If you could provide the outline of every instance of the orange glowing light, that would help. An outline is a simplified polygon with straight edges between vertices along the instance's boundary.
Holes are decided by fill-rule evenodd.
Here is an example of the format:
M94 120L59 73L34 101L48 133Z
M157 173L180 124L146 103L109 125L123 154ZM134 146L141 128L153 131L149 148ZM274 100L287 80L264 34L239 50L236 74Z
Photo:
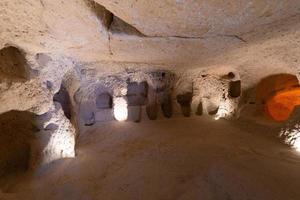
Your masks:
M296 88L294 88L289 90L285 90L277 92L275 95L268 99L265 106L265 110L268 115L273 119L277 121L283 121L287 120L292 112L297 105L300 105L300 87Z
M293 111L296 106L300 105L300 87L299 82L296 76L289 74L277 74L265 78L261 81L257 88L256 94L256 98L258 102L260 101L265 103L265 113L270 117L276 121L283 121L287 120Z

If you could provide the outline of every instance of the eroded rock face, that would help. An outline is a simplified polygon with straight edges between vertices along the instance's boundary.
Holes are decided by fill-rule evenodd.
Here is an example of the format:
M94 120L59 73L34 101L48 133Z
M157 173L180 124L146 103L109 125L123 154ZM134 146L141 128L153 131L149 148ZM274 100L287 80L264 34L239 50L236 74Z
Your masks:
M133 25L140 31L146 35L151 36L164 36L193 37L200 37L212 34L217 35L219 34L236 35L250 31L258 25L269 23L297 13L300 6L299 1L295 0L282 1L280 0L273 1L263 0L253 0L249 1L243 0L230 0L224 1L216 0L212 1L198 0L194 1L190 0L187 1L183 0L164 0L155 2L144 0L137 1L133 0L124 1L120 0L113 1L105 0L95 0L99 3L128 23Z
M0 25L1 29L0 42L0 47L7 45L18 45L32 54L43 52L50 52L75 58L79 61L92 62L105 60L123 62L156 63L163 63L167 65L173 65L179 68L207 67L211 64L225 64L237 66L252 65L258 66L265 65L275 59L272 65L282 66L281 61L284 65L295 66L295 58L300 52L296 44L298 40L299 16L295 15L300 4L297 0L279 1L255 0L251 1L238 0L234 1L165 1L150 2L144 1L118 1L98 0L96 4L92 0L72 1L45 0L41 1L31 0L24 2L5 0L0 3L1 14ZM128 26L134 27L144 34L134 34ZM166 34L162 37L156 37L152 35L161 35ZM111 20L117 17L121 20ZM260 43L261 40L269 42ZM258 59L250 59L254 56Z
M182 111L185 116L190 116L189 112L199 115L206 114L214 116L216 118L236 118L239 114L239 106L241 94L241 81L238 73L236 71L232 77L228 75L232 73L229 68L223 68L222 70L220 69L202 70L194 70L188 71L179 78L178 84L176 84L175 90L177 94L177 101L181 106ZM232 82L237 83L233 86Z
M47 163L62 158L75 156L75 129L69 118L71 118L70 105L70 99L66 98L66 88L60 91L62 81L69 70L73 68L72 62L68 59L53 57L46 53L39 53L36 55L29 55L15 47L10 47L1 50L2 54L1 66L10 70L3 70L1 75L5 76L0 82L0 96L1 102L0 109L0 113L18 113L10 120L18 127L24 126L20 130L16 128L16 131L24 134L29 133L31 138L23 138L21 134L19 140L28 141L27 146L20 145L30 149L27 158L29 156L28 167L32 167L38 165ZM64 108L64 112L59 105L54 106L53 101L53 97L59 90L62 95L57 95L54 99L62 104ZM1 133L10 135L14 129L3 128ZM14 160L14 150L11 154L7 154L8 158ZM19 141L17 134L13 140ZM27 128L31 123L34 128ZM21 155L16 152L16 156ZM24 156L18 160L23 160ZM28 152L24 149L24 153Z
M4 0L0 4L0 11L1 15L0 24L1 29L0 38L0 46L1 48L7 44L18 45L30 52L35 53L39 51L50 52L64 52L65 55L80 57L83 55L83 51L96 51L105 53L106 58L109 54L108 47L108 38L106 28L106 21L105 9L101 10L99 6L95 6L92 1L87 0L77 1L63 1L41 0L43 1L30 0L25 2ZM96 58L93 54L89 58ZM87 57L87 55L81 57Z
M75 133L81 125L92 125L98 121L104 122L114 120L114 110L128 108L128 120L138 122L142 120L142 112L147 112L149 119L158 119L160 111L167 119L181 109L184 116L208 114L217 117L230 118L239 114L239 104L244 91L252 87L264 77L276 73L286 73L297 74L299 70L300 19L298 13L300 6L299 0L275 1L262 0L206 1L202 0L190 1L176 0L149 1L143 0L136 1L82 0L78 1L56 0L27 1L3 0L0 5L0 114L14 110L28 112L39 116L38 137L40 146L36 151L40 153L41 163L48 163L54 160L75 155Z
M75 128L65 116L60 104L55 104L50 111L43 115L39 116L26 111L11 111L0 115L0 128L1 130L0 135L1 139L0 158L0 177L11 173L22 172L41 164L45 164L58 159L75 156Z
M76 131L74 126L64 113L64 112L60 104L56 102L52 106L50 111L45 114L38 117L39 125L41 130L39 131L37 136L38 138L36 146L36 150L35 152L39 154L39 158L36 164L45 164L58 159L65 158L70 158L75 157L75 143Z

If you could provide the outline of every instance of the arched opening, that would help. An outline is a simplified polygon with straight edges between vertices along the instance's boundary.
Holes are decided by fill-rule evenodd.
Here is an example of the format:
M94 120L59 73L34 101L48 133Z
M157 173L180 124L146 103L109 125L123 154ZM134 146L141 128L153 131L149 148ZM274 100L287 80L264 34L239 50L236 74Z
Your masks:
M27 62L24 55L18 48L11 46L4 48L0 50L0 78L3 79L7 79L15 81L23 81L27 79L28 75L28 70Z
M264 110L267 116L268 116L274 120L279 122L287 120L297 105L300 105L300 87L298 79L295 75L287 74L278 74L270 76L265 78L258 84L256 92L256 102L261 102L264 106Z
M61 105L65 115L68 119L71 119L72 111L71 106L71 102L69 94L65 86L62 84L59 91L54 95L53 100L55 102L59 102Z
M36 126L35 119L35 115L29 112L14 111L10 111L0 115L0 163L0 177L22 172L25 172L30 166L32 151L32 145L34 141L35 137L35 133L39 131Z

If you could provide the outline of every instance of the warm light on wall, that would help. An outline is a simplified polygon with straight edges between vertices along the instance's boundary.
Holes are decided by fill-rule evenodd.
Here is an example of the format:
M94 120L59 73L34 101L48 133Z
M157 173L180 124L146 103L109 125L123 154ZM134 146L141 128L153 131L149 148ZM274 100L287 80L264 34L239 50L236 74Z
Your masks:
M123 121L127 120L128 114L127 101L122 97L117 97L113 99L114 103L114 108L113 106L114 115L115 119L119 121Z
M219 120L221 118L225 118L228 113L228 110L226 108L226 104L223 102L221 102L219 106L218 112L216 114L214 118L215 120Z
M293 147L296 151L300 152L300 138L297 138L294 142Z
M299 97L300 93L300 88L298 87L299 88L294 88L288 89L281 91L275 93L275 95L268 99L265 106L266 113L273 119L277 121L283 121L287 120L294 109L297 105L300 105L300 101Z
M261 102L265 104L265 113L273 120L281 122L287 120L293 111L296 106L300 105L300 88L299 81L295 75L289 74L275 74L277 75L272 75L265 78L258 84L256 91L256 101Z
M219 107L218 111L213 119L218 120L222 118L230 118L237 114L237 113L236 109L239 101L236 97L235 99L226 99L226 101L222 101L219 103Z
M296 123L297 124L290 124L288 123L285 127L281 129L280 134L279 136L284 139L284 142L293 148L297 151L300 152L300 124Z

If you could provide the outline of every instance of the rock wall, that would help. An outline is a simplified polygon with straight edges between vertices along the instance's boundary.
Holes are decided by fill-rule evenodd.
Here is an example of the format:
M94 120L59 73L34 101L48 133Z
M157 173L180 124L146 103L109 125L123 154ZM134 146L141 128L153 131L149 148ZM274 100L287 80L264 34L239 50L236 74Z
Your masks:
M39 159L43 164L64 157L73 157L75 153L75 138L81 126L91 125L97 121L105 121L114 120L119 100L122 104L121 109L127 106L128 110L127 117L132 121L141 121L142 113L147 113L148 118L154 120L162 115L168 118L180 112L185 116L208 114L216 118L238 118L241 106L250 104L257 83L266 76L278 73L289 73L299 77L300 33L299 2L295 0L281 1L270 1L266 0L252 1L237 0L233 1L159 1L155 2L137 1L80 0L76 1L58 0L1 0L0 8L0 115L13 110L28 112L41 117L38 121L40 130L36 135L42 145L37 152L42 152ZM59 95L63 90L65 95ZM60 103L62 107L52 101Z

